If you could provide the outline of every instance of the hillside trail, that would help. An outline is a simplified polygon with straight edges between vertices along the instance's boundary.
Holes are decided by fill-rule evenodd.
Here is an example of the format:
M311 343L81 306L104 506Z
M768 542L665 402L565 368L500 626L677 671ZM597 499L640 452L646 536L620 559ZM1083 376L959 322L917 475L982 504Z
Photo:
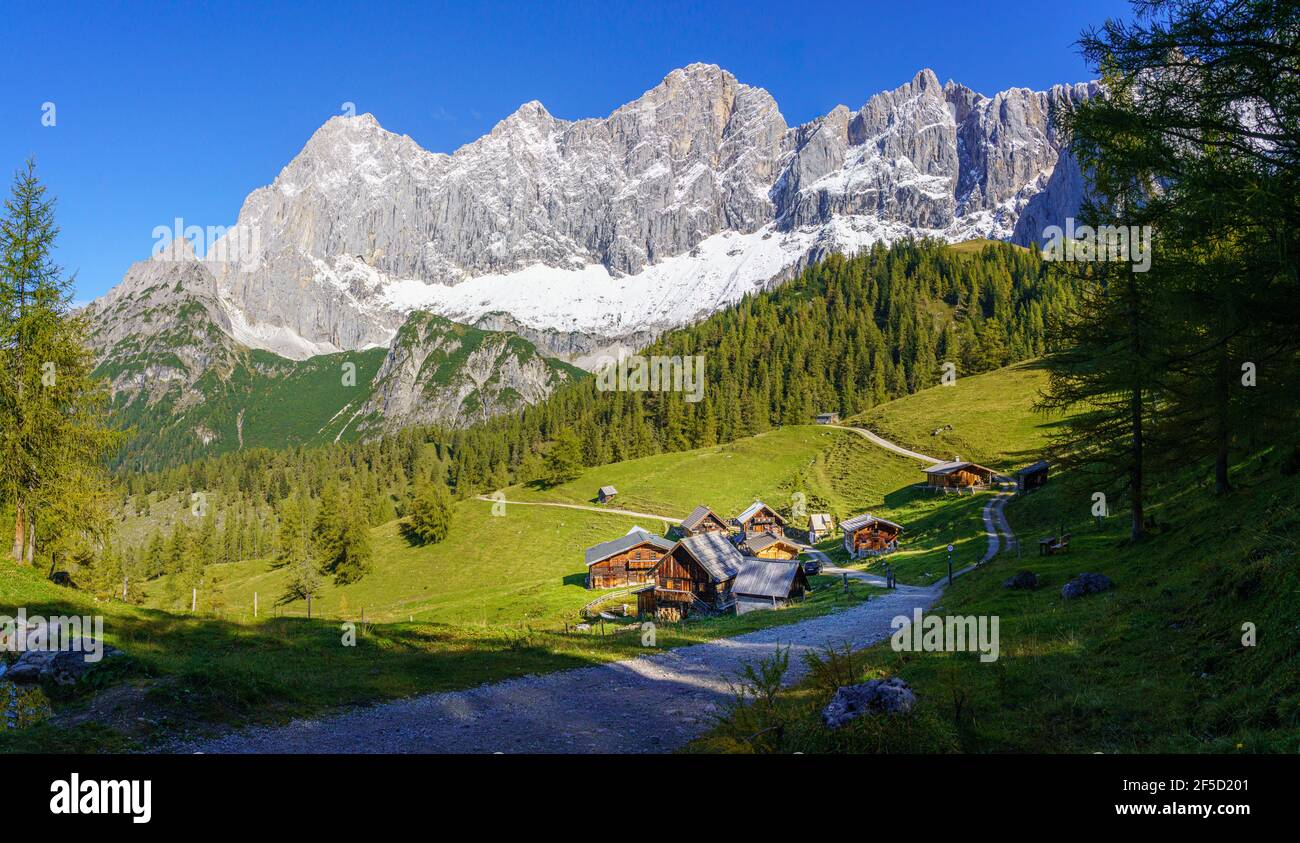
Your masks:
M850 608L796 623L610 663L500 681L465 690L431 694L355 709L325 718L297 720L283 726L259 727L171 747L172 752L233 753L658 753L676 750L708 731L735 694L739 671L788 647L787 685L797 682L809 671L803 655L846 646L861 648L888 639L897 628L895 618L909 624L915 609L927 610L937 602L946 587L946 578L928 587L901 585ZM1000 533L1012 547L1016 540L1002 512L1007 497L1000 494L983 509L989 547L982 562L992 558L1000 546ZM879 576L830 566L823 570L883 587ZM536 503L570 508L597 509L588 506ZM809 549L826 564L830 559L821 551ZM956 577L976 568L974 564L954 573ZM664 517L630 512L637 517Z
M679 523L682 519L678 517L647 513L617 508L582 505L545 501L515 501L503 499L495 499L486 495L476 495L477 500L516 506L539 506L581 510L609 514L617 514L640 518L652 519L672 523Z

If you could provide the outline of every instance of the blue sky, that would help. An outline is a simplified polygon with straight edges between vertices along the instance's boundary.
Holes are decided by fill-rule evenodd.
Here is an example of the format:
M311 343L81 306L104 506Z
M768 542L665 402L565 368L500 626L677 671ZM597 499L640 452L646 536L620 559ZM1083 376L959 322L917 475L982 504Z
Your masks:
M0 165L6 178L28 155L36 155L41 176L59 199L60 263L78 275L77 299L93 298L117 283L131 262L149 256L156 225L232 225L246 193L272 181L318 126L349 102L430 150L448 152L482 134L524 102L537 98L556 116L569 119L604 115L653 86L670 70L698 60L720 64L746 83L769 89L790 124L807 121L842 103L856 109L873 93L900 85L925 66L987 94L1012 86L1040 87L1092 78L1073 45L1082 27L1129 13L1126 1L1050 4L1039 2L914 2L574 3L239 3L192 4L4 2L0 35ZM42 125L44 103L54 103L55 126Z

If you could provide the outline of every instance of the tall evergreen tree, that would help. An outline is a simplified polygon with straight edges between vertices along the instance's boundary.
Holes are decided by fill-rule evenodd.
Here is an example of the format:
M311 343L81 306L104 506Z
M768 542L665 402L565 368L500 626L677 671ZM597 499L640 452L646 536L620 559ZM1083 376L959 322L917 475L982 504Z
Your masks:
M101 424L108 403L105 389L91 377L93 365L85 344L87 327L83 319L71 313L72 281L52 259L57 233L53 203L36 177L34 161L16 174L0 225L0 504L14 511L12 559L33 565L42 542L92 553L100 547L107 528L107 489L100 463L117 438Z

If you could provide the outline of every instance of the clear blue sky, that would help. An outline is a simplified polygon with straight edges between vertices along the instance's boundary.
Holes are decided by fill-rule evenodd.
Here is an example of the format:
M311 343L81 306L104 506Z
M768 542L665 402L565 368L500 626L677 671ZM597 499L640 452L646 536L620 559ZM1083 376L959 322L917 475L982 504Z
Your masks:
M195 4L0 2L0 171L7 177L27 156L35 154L41 175L59 199L60 263L78 275L77 299L90 299L117 283L131 262L149 256L154 226L171 225L175 216L200 226L233 224L245 194L272 181L317 127L349 101L393 131L410 135L426 149L448 152L486 132L523 102L537 98L556 116L569 119L604 115L650 88L674 68L696 61L718 63L746 83L769 89L790 124L807 121L842 103L856 109L873 93L903 84L922 66L988 94L1012 86L1044 87L1093 77L1072 46L1082 28L1130 12L1122 0L1067 4L971 1L866 2L566 3L213 3ZM56 126L42 126L42 106L55 103Z

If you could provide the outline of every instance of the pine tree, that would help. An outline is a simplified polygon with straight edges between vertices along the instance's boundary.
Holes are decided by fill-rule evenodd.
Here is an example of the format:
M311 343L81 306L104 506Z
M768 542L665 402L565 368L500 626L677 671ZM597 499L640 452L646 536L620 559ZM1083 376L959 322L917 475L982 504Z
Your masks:
M450 528L452 513L452 503L450 493L439 477L421 487L413 499L409 508L409 522L407 526L408 535L423 544L430 544L439 542L446 538Z
M557 434L545 456L545 478L550 485L556 485L576 478L581 474L582 466L581 444L571 428L565 428Z
M82 317L71 314L72 279L64 276L52 257L58 232L54 217L54 203L36 177L34 161L16 175L0 226L0 504L15 511L12 553L15 562L34 564L39 547L45 543L67 555L74 547L91 554L101 548L108 529L107 485L99 462L119 438L101 424L108 404L104 387L90 376L94 365L84 343L88 328ZM52 570L60 558L52 552Z

